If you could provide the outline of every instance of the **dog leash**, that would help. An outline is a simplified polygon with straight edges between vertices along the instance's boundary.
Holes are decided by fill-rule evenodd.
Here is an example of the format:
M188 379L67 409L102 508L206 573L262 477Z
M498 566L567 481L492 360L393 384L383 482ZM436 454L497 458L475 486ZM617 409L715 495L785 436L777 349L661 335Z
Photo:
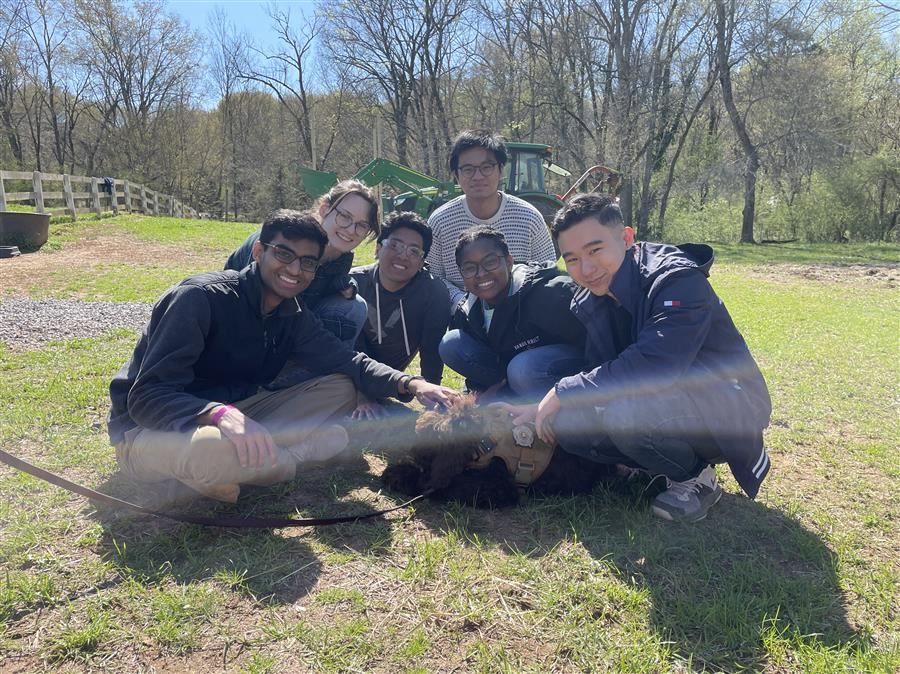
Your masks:
M16 469L95 502L103 503L116 508L129 510L154 517L203 526L231 528L272 529L294 527L310 527L355 522L375 518L405 508L426 496L428 493L421 494L399 505L386 509L354 515L320 518L273 518L230 516L206 517L158 511L111 496L77 484L55 474L33 465L0 449L0 461Z

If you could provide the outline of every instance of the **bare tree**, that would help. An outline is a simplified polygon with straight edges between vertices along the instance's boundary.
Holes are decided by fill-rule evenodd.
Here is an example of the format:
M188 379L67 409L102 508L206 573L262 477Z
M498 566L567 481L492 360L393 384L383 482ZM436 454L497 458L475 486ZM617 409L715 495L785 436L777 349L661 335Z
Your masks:
M23 2L19 0L0 0L0 123L14 159L20 165L23 161L23 149L19 131L19 125L14 106L18 90L23 86L20 59L21 24L23 8Z
M160 177L156 159L166 150L158 142L164 113L183 103L184 84L194 78L196 59L196 37L178 16L167 14L162 3L157 0L142 0L131 5L104 0L98 5L87 0L76 0L79 27L89 37L90 51L84 54L93 76L105 84L107 99L104 111L116 120L120 140L118 150L124 168L152 181Z
M411 134L411 117L421 75L421 63L419 55L427 48L426 41L429 35L429 27L421 4L415 0L372 0L361 4L347 0L342 0L321 10L326 23L327 49L332 58L345 65L357 76L362 87L370 87L386 104L387 116L394 134L398 161L409 164L409 145Z
M292 16L290 10L283 10L273 3L267 10L280 48L271 50L254 46L246 53L247 57L237 62L238 74L241 79L262 85L276 97L293 123L300 141L298 160L313 160L313 99L309 86L310 62L315 41L321 31L321 19L315 15L308 19L306 14L299 20Z

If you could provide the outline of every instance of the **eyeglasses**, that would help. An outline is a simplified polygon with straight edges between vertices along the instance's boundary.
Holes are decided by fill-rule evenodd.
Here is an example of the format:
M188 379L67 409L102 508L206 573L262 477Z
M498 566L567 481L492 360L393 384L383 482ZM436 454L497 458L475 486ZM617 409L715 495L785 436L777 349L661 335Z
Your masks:
M425 251L419 246L407 244L401 241L388 238L381 243L386 246L399 255L407 254L412 257L423 259L425 256Z
M299 260L301 270L308 273L314 273L319 266L319 261L315 258L308 256L298 256L291 250L283 245L264 243L263 245L272 249L275 259L279 262L285 265L291 265L295 260Z
M364 237L372 230L367 222L354 222L352 214L336 205L331 209L335 214L335 222L340 228L345 229L352 227L355 235L359 237Z
M472 178L475 174L477 172L484 176L491 176L499 164L495 162L486 162L478 166L469 164L459 166L457 170L460 175L466 178Z
M481 260L480 263L468 262L460 266L459 270L463 278L471 278L477 275L479 267L486 272L492 272L498 268L504 259L497 255L488 255Z

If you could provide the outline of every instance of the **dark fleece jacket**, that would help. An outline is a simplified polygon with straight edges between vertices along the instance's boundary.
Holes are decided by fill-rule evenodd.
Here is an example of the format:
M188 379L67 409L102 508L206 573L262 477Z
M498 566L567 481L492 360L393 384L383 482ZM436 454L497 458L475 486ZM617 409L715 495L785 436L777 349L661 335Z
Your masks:
M451 321L451 328L461 330L489 346L497 354L504 368L519 353L542 346L565 343L581 350L585 343L585 329L568 309L577 287L570 277L557 269L553 262L531 263L513 265L510 294L496 305L489 331L485 331L481 299L469 294L460 304Z
M289 358L298 361L315 376L333 373L347 374L361 390L372 398L397 397L397 385L402 373L355 352L322 326L317 317L299 299L286 300L269 316L262 315L262 285L255 262L238 273L232 270L195 275L166 291L153 307L151 318L135 348L132 358L121 369L110 383L111 407L108 419L109 436L114 445L123 440L125 432L138 426L155 430L184 431L196 424L196 417L212 410L218 403L234 403L255 394L279 373Z

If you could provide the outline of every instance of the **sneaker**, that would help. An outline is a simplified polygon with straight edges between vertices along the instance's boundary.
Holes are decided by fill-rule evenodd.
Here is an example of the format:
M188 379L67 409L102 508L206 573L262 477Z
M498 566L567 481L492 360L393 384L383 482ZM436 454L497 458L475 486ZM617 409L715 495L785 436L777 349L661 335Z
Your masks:
M337 424L333 424L315 430L306 437L301 443L290 448L288 450L299 463L318 463L325 462L333 458L345 450L349 444L349 437L345 428Z
M708 465L695 477L682 482L677 482L667 479L667 490L659 494L653 501L652 510L655 515L663 519L674 521L696 522L705 518L709 509L719 501L723 492L717 481L715 469L713 465Z

